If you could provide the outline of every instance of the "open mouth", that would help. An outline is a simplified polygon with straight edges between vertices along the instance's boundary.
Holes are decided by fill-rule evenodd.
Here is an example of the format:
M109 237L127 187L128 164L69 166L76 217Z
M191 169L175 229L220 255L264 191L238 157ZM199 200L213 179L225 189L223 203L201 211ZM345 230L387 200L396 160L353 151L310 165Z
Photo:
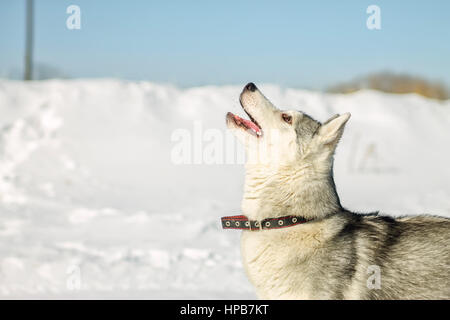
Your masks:
M255 119L244 109L250 120L245 119L238 116L230 112L228 112L227 117L233 120L236 125L246 130L257 137L260 137L262 134L262 130L261 128Z

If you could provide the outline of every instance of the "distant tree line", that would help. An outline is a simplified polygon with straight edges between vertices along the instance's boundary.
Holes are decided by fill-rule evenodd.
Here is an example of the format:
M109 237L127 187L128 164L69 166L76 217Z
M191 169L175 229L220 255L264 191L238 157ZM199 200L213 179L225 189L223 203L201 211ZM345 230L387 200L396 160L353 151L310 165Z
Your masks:
M445 85L439 82L426 80L420 77L404 74L397 74L387 71L383 72L375 73L360 77L346 83L343 83L333 86L328 89L329 92L338 93L349 93L364 89L372 89L390 93L397 93L401 94L408 93L416 93L426 97L442 100L450 99L450 92L445 86Z

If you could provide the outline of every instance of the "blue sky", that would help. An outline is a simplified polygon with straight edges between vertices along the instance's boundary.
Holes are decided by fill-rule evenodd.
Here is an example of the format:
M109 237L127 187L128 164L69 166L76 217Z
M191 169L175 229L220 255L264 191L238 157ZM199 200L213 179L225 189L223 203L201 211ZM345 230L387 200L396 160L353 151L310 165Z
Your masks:
M114 77L172 83L182 86L210 84L242 84L249 81L275 83L294 87L323 88L368 72L386 70L420 75L433 80L441 80L450 86L450 1L350 1L173 1L35 0L35 61L56 67L71 77ZM8 76L12 71L23 73L25 0L1 0L0 5L0 76ZM381 30L371 31L366 28L366 7L376 3L381 9ZM67 8L71 3L81 7L81 30L66 29Z

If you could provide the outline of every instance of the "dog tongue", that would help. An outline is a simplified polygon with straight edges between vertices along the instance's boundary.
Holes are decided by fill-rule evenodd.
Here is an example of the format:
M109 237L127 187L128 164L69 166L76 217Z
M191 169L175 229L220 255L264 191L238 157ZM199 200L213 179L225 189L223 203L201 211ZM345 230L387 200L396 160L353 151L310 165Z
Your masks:
M246 127L251 129L257 133L260 133L260 129L256 124L249 120L244 119L238 116L233 114L236 120L242 122Z

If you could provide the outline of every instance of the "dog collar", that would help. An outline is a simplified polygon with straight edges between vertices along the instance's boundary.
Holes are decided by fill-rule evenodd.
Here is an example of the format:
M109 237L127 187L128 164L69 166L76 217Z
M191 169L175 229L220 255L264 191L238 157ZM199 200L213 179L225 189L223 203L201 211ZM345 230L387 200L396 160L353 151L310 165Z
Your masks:
M289 227L293 226L310 221L305 218L301 216L285 216L277 218L268 218L261 221L253 220L249 220L246 216L242 215L236 216L227 216L221 218L222 224L223 229L235 229L255 231L266 229L277 229Z

